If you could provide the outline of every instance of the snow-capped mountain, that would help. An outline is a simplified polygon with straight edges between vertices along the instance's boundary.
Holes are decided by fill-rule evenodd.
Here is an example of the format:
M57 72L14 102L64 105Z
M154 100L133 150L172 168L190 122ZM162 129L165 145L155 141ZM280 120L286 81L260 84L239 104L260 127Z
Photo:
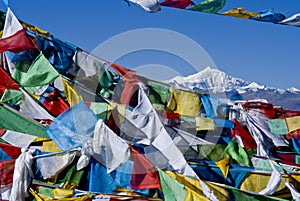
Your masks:
M300 90L294 87L290 87L292 88L289 88L286 90L292 93L300 93Z
M238 87L247 87L250 83L241 79L233 77L217 69L211 68L212 67L208 67L196 74L191 75L187 77L185 77L177 76L169 81L172 85L179 87L193 89L193 88L197 88L203 90L208 90L215 93L219 92L223 92L230 91Z
M203 70L195 74L185 77L177 76L166 82L177 88L189 89L202 91L211 94L225 94L228 98L234 93L238 92L246 99L265 99L272 103L276 105L282 106L289 109L295 109L300 110L300 90L294 87L286 89L280 89L259 84L255 82L246 81L242 79L231 76L222 71L211 67L208 67Z

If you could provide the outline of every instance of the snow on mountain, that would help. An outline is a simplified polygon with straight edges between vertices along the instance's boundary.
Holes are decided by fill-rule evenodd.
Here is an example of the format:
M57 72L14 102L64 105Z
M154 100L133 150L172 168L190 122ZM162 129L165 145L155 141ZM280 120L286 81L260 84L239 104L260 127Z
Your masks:
M292 93L300 93L300 90L294 87L290 87L292 88L289 88L286 90Z
M217 69L210 67L208 67L203 70L193 75L185 77L177 76L170 80L166 81L176 88L190 89L194 90L198 90L209 94L216 95L225 95L226 98L230 97L237 92L246 100L260 99L264 99L273 104L279 106L292 110L300 110L300 90L294 87L286 89L279 89L274 87L270 87L254 82L245 81L245 80L231 76Z
M264 85L261 85L255 82L251 82L238 78L229 75L224 72L217 69L210 67L208 67L203 70L195 74L186 77L178 76L166 81L175 87L189 89L197 89L205 92L216 93L226 93L234 91L238 91L241 94L252 92L265 91L272 91L281 94L285 93L289 93L300 94L300 90L294 87L287 89L288 90L279 89L272 87L268 87Z
M183 88L187 88L192 89L197 88L206 91L210 91L214 93L219 92L223 92L230 91L234 88L241 87L245 87L249 85L250 83L239 78L236 78L229 75L217 69L209 67L208 67L196 74L185 77L177 76L169 81L169 83L173 84L175 86Z

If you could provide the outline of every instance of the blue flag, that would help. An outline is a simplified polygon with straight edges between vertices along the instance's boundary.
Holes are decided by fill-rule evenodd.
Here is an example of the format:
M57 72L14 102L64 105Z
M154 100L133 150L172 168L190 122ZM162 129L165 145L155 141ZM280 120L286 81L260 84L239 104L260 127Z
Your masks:
M293 137L292 139L292 143L295 151L299 154L300 152L300 144L299 140L298 140Z
M49 136L57 145L62 151L69 151L73 149L81 146L93 135L95 126L98 120L97 116L91 111L83 101L80 101L78 104L67 110L57 117L47 129L47 133Z
M3 2L7 5L5 6L9 7L9 0L3 0Z
M102 164L92 157L91 158L87 178L86 190L90 191L91 192L97 192L101 193L112 194L117 186L117 184L114 180L111 174L107 173L106 167Z

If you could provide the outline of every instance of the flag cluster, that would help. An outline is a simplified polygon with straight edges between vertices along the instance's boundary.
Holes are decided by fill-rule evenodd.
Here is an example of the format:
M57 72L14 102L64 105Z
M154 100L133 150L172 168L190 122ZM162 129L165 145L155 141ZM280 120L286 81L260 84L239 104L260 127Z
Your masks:
M173 88L166 83L148 79L138 75L133 71L99 58L71 44L61 41L45 31L18 20L9 7L7 13L2 13L4 27L0 41L1 56L0 65L0 200L18 201L33 200L41 201L46 200L76 201L95 200L214 200L271 200L300 199L300 156L300 111L292 111L283 109L261 100L239 100L231 101L214 97L202 92Z
M196 4L196 1L186 0L165 0L161 2L158 0L124 0L129 1L138 5L142 7L145 11L150 12L157 12L161 10L161 6L165 7L169 7L187 10L215 14L219 15L228 16L265 22L273 23L283 25L295 26L300 27L300 13L297 13L287 18L284 14L277 12L272 9L262 10L258 12L252 12L248 11L241 7L231 9L225 12L220 12L224 7L226 3L226 0L207 0L201 1Z

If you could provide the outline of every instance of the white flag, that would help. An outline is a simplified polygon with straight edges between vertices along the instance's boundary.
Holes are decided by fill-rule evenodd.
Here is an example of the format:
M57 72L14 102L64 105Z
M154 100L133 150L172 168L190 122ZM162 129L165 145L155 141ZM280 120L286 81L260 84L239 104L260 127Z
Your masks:
M92 139L94 152L97 154L105 153L105 164L108 173L112 172L114 170L129 159L130 155L130 150L129 146L126 141L121 138L116 134L107 126L105 124L102 119L99 119L95 127L93 141Z
M156 12L160 11L160 5L158 0L128 0L130 1L137 4L138 5L142 7L145 11L150 12Z

